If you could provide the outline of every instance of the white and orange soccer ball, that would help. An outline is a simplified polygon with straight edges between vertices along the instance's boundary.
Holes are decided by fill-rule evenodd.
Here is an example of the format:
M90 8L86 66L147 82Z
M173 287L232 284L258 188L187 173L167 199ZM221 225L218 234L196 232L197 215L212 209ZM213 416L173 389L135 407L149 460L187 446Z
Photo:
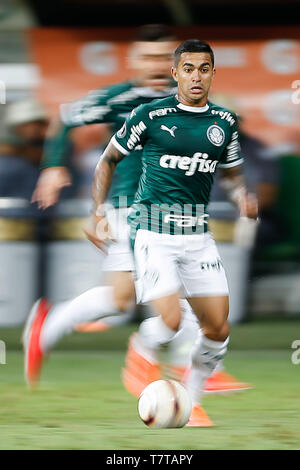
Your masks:
M152 428L179 428L185 426L189 419L192 408L192 402L185 387L175 380L157 380L148 385L143 391L139 397L138 408L139 416L146 425Z

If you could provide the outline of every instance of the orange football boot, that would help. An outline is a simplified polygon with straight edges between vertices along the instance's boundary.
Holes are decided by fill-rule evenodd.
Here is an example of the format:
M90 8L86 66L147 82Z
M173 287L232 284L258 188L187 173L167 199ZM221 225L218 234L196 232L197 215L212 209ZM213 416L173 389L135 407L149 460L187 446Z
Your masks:
M232 375L228 373L224 370L220 370L215 372L207 379L205 383L203 392L207 394L218 394L232 393L236 392L243 391L253 388L252 384L241 382L236 378ZM173 366L167 365L163 366L164 374L167 378L171 378L177 380L181 382L185 381L186 376L185 374L189 372L189 367L179 366Z
M41 371L44 358L44 354L40 346L40 338L43 325L51 307L52 306L48 304L46 299L39 299L33 306L27 319L22 337L22 341L25 355L24 359L25 379L30 388L34 388L40 379Z
M128 350L125 359L125 366L122 371L122 382L127 391L136 397L139 397L144 388L152 382L161 379L161 372L159 363L155 362L148 356L141 354L138 350L138 337L136 332L130 337Z
M210 420L210 419L204 410L201 405L197 404L193 406L191 414L188 423L185 425L188 427L211 427L216 425Z
M204 393L210 394L225 393L232 393L247 390L253 388L251 384L238 381L234 376L230 374L223 370L220 370L215 372L206 380L204 389Z

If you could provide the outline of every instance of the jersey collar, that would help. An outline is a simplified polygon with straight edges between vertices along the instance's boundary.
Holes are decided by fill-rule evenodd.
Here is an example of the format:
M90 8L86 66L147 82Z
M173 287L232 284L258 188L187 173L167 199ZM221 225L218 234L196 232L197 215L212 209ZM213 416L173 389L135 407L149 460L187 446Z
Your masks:
M177 105L177 107L183 110L196 113L201 113L205 112L209 109L209 105L208 102L205 106L201 107L195 107L182 104L184 103L179 102ZM176 99L178 100L178 98L176 95Z

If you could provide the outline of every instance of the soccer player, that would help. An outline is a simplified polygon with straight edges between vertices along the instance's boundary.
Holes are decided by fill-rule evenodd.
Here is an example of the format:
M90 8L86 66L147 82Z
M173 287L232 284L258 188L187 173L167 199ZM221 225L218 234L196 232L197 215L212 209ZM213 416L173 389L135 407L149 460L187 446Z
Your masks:
M246 216L257 218L257 206L255 201L247 195L241 169L242 165L236 116L228 110L208 102L208 94L215 72L213 51L207 43L196 39L183 42L176 50L172 73L174 80L178 82L178 95L154 101L140 106L133 111L122 127L112 138L96 168L93 187L94 205L90 228L86 232L89 239L100 249L106 241L103 228L106 224L104 206L116 166L127 157L136 146L142 145L143 172L130 214L131 237L134 253L136 272L136 293L139 302L150 302L159 314L142 322L138 332L131 341L126 370L133 376L141 369L157 362L157 353L162 345L169 343L179 331L181 319L180 297L184 296L188 300L200 323L202 331L193 348L191 370L185 382L193 402L193 409L188 425L205 427L213 425L200 404L205 381L213 372L225 355L229 340L228 310L229 306L227 280L217 248L212 236L207 230L207 216L206 212L214 174L218 166L222 169L224 186Z
M136 39L130 47L128 60L132 75L132 79L118 84L92 91L84 98L75 102L62 105L60 109L60 115L50 127L50 134L41 166L42 170L32 200L37 203L39 208L46 209L57 202L62 188L71 184L65 153L67 139L72 129L79 126L100 123L109 123L113 133L121 127L125 119L136 106L150 102L155 98L173 95L176 91L176 84L172 79L170 72L175 42L169 28L163 25L146 25L138 29ZM68 302L51 307L44 298L37 302L29 315L23 335L26 358L26 379L30 384L38 380L44 352L49 351L63 335L72 331L75 326L105 316L129 311L134 307L135 301L134 283L132 278L133 264L132 254L130 249L127 219L128 209L132 203L141 173L141 150L136 148L124 163L119 166L115 174L108 200L110 209L108 216L116 239L107 249L107 255L101 267L107 274L107 286L99 286ZM35 347L34 338L39 334L41 326L36 328L37 319L46 314L51 310L47 323L47 331Z
M24 344L26 355L26 378L29 383L35 383L39 378L44 354L50 351L62 336L72 331L78 324L120 313L130 311L135 301L135 291L131 273L134 269L132 255L129 245L129 237L127 221L128 207L132 204L141 172L141 149L137 145L127 158L119 164L116 170L108 198L111 202L113 210L108 211L108 219L117 241L108 245L106 258L101 269L109 273L109 286L99 286L88 291L67 303L51 307L44 298L36 303L28 319L24 333ZM61 111L60 133L50 141L43 162L41 175L33 197L40 207L45 208L57 202L61 188L71 183L63 156L63 143L66 136L73 127L97 123L110 122L115 130L119 129L124 121L124 116L128 115L138 105L151 102L154 98L173 95L176 89L170 79L171 58L174 47L174 42L167 27L159 25L148 25L141 28L138 36L130 50L130 62L134 79L108 88L94 91L81 101L62 106ZM138 395L149 382L160 377L159 365L155 369L151 366L148 371L144 370L139 382L126 371L124 378L124 384L131 393ZM221 391L229 388L233 390L247 388L247 384L236 382L221 385ZM120 209L119 204L122 196L127 206Z

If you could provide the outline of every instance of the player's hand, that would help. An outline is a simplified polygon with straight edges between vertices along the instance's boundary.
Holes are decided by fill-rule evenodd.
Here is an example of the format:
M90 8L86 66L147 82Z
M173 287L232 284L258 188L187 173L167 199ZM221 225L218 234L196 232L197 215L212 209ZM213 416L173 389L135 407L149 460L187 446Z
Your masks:
M89 240L98 248L104 252L106 252L105 246L110 242L115 241L113 237L107 220L105 216L101 215L97 216L94 212L89 219L87 224L83 230Z
M258 204L257 199L255 194L251 193L245 193L240 199L239 204L241 217L246 217L252 219L257 219L258 215Z
M46 209L51 206L57 203L59 198L60 192L64 187L70 186L72 182L70 174L67 168L63 167L53 167L42 170L33 193L31 201L32 203L36 202L39 209Z

